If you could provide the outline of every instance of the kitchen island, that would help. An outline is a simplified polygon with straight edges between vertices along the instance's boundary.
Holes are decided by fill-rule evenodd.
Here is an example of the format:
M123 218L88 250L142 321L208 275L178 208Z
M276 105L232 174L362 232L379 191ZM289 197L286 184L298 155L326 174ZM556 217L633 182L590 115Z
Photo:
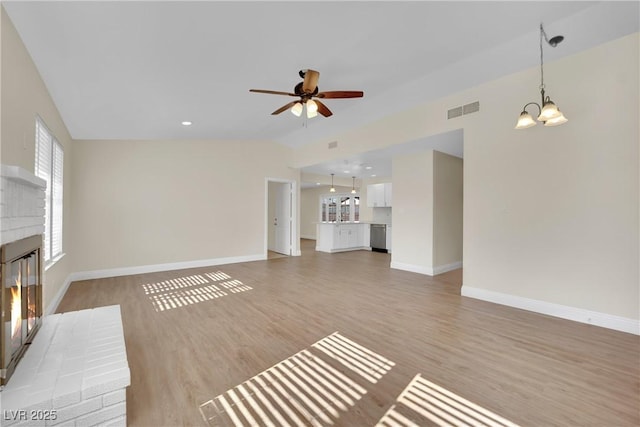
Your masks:
M316 251L326 252L330 253L357 250L370 250L370 224L359 222L323 222L317 223L316 238Z

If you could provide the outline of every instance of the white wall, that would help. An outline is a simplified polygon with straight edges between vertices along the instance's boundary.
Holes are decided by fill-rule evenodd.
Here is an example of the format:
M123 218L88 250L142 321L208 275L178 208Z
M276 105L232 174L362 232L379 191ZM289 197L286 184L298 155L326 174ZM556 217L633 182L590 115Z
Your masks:
M67 277L71 271L71 261L74 252L71 243L71 236L73 224L73 200L70 177L72 173L73 155L73 144L65 125L42 80L40 75L8 16L2 6L1 11L0 38L1 42L0 77L1 98L0 103L1 140L0 154L2 163L19 166L33 173L35 166L35 119L38 114L64 148L64 173L63 250L67 255L44 272L43 279L44 308L47 308L64 285Z
M75 219L74 228L74 247L78 249L73 270L78 272L227 258L253 258L265 255L266 211L265 178L297 180L300 173L287 167L291 149L278 144L260 141L75 141L75 166L72 175ZM299 250L295 241L294 253Z
M301 166L384 147L460 128L464 128L464 290L481 290L474 295L488 300L491 295L508 296L499 302L514 305L521 304L523 300L542 303L531 308L540 311L552 307L560 309L554 314L570 318L569 311L576 311L575 319L610 325L619 321L637 331L640 316L639 265L639 114L639 37L636 33L545 65L547 91L569 119L567 124L553 128L538 126L521 132L512 129L524 103L538 100L539 68L535 67L455 94L303 147L295 153L295 165ZM407 236L412 227L401 225L408 210L401 214L398 203L406 196L397 181L399 174L406 179L419 172L404 172L394 164L394 259L412 261L412 253L423 250L422 244ZM447 108L480 100L480 112L450 120L445 119ZM338 153L326 151L327 140L341 140L343 151ZM402 159L402 167L420 167L419 159Z

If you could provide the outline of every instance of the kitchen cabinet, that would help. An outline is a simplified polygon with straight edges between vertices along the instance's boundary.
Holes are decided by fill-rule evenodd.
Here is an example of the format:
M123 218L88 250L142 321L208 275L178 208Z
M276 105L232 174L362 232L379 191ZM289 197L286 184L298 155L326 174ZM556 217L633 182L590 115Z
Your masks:
M357 247L361 246L359 243L360 227L359 225L351 224L346 225L342 224L337 227L335 227L334 232L336 235L334 239L336 249L344 249Z
M371 184L367 186L367 207L391 207L392 199L392 183L380 183L378 184Z
M392 203L392 184L390 183L385 183L384 186L384 193L385 207L391 207Z
M369 249L369 237L370 235L369 224L355 223L318 223L317 230L316 250L328 253L352 250Z

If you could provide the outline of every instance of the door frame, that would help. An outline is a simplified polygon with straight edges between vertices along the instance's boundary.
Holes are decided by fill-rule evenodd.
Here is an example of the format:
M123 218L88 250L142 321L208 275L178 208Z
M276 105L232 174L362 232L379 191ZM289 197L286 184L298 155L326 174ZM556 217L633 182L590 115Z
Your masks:
M298 188L297 181L293 180L278 178L274 178L266 177L265 182L264 223L264 259L267 259L268 249L269 225L270 221L269 214L269 183L272 182L282 184L286 183L291 184L291 193L290 197L291 213L290 252L291 256L300 256L298 220Z

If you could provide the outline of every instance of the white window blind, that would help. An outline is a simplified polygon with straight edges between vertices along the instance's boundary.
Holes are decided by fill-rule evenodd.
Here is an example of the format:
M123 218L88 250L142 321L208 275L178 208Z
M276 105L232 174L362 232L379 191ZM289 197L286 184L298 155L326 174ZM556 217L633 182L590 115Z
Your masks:
M54 137L40 118L36 118L36 155L35 174L46 181L47 185L45 193L45 218L44 253L45 263L49 262L62 254L63 201L63 173L64 153L61 145Z

